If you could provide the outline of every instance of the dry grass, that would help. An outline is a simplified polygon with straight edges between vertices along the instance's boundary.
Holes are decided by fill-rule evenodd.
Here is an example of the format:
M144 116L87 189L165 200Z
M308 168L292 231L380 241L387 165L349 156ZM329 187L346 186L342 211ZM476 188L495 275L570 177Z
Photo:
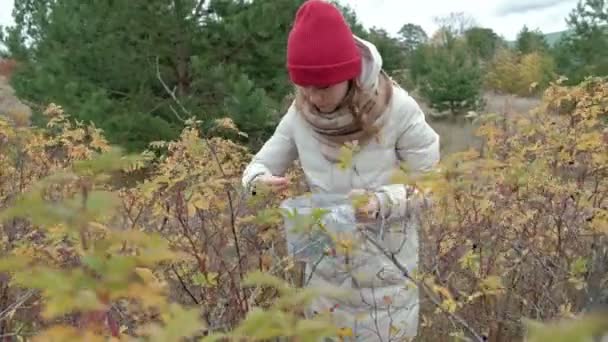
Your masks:
M437 119L429 118L429 123L440 136L441 151L441 155L444 156L463 151L473 147L480 147L480 139L474 135L476 127L468 121L461 119Z
M0 75L0 115L10 118L17 126L25 126L29 125L32 114L31 108L24 104L15 96L14 91L11 87L8 81L4 76Z
M541 104L541 99L536 97L522 97L511 95L498 94L490 92L487 92L483 95L486 102L486 107L481 113L510 113L508 114L517 113L525 113Z
M1 59L0 57L0 76L7 77L5 78L10 78L10 77L17 65L16 61L15 60L7 59Z
M476 127L471 120L459 117L454 118L432 110L423 100L416 98L423 110L427 115L427 120L440 136L441 142L441 154L445 156L466 150L472 147L480 147L481 140L475 135ZM519 113L526 113L540 104L540 98L525 98L514 96L485 92L484 97L486 104L485 108L478 113L481 115L489 113L505 115Z

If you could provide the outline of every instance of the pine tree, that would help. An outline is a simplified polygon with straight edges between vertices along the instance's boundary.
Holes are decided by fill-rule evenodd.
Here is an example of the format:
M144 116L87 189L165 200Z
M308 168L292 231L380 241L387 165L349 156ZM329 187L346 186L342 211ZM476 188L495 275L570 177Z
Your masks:
M464 41L455 39L451 37L446 45L441 45L428 48L427 59L427 73L421 78L421 92L429 101L432 107L440 111L449 110L452 115L457 115L468 109L476 109L480 107L481 101L482 71L476 59L469 52Z
M494 55L501 42L497 34L490 28L474 27L469 29L464 33L468 46L472 53L483 60L490 60Z
M177 0L169 4L165 1L131 2L86 2L67 0L42 2L30 0L17 0L15 4L16 24L12 36L27 36L33 43L29 46L11 46L18 50L26 50L25 57L23 65L13 79L13 86L20 97L43 106L51 102L62 105L77 119L87 122L91 121L106 131L111 142L124 144L128 149L139 149L144 147L148 141L175 137L178 132L177 120L168 105L167 96L156 77L156 60L160 60L163 76L175 84L177 93L183 94L187 89L189 81L183 67L189 62L183 58L188 55L188 37L182 36L183 31L195 36L197 31L194 19L186 19L186 3L193 6L194 2Z
M569 30L556 45L553 51L559 73L568 77L568 84L576 84L589 76L608 76L608 1L602 0L584 0L579 2L578 6L572 11L567 19Z
M526 54L538 51L540 52L544 52L548 50L549 46L545 38L543 33L538 30L530 30L525 24L520 31L517 36L516 43L516 49L523 54Z
M296 11L305 0L165 0L135 1L15 0L15 26L7 29L1 38L9 48L11 56L19 60L21 67L11 80L18 96L42 107L51 102L61 105L76 119L94 123L105 131L110 142L122 145L129 150L142 150L150 141L174 139L188 116L193 116L205 123L201 127L210 127L216 118L228 115L249 138L240 141L255 149L272 134L284 102L293 90L285 66L286 42ZM370 32L363 28L351 8L339 5L355 34L377 43L386 60L387 68L398 69L403 61L396 40L381 32ZM42 116L37 115L33 122L42 123Z

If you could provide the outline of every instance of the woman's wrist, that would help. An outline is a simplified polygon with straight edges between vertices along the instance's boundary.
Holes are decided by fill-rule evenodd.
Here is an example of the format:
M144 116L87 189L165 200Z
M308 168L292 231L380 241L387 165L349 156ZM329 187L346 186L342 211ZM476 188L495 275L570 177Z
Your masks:
M375 214L375 218L378 219L385 219L389 217L391 213L391 209L390 200L388 196L385 192L380 191L375 193L378 203L377 207L377 211Z

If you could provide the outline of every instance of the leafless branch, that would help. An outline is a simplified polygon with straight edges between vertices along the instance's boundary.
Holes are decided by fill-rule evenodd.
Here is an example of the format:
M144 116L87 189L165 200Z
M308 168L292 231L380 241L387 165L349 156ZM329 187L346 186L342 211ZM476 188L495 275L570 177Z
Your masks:
M181 122L185 122L185 121L173 107L174 106L169 105L169 107L174 114Z
M311 269L310 273L306 281L303 286L307 286L310 282L319 264L324 260L325 256L325 254L323 254L315 263Z
M228 202L230 209L231 228L238 259L239 261L239 268L241 279L244 277L244 270L242 266L242 255L236 228L236 215L233 197L230 189L226 189L226 194L228 198ZM160 73L159 58L156 56L156 63L157 77L163 86L165 90L184 113L191 117L192 115L175 95L175 90L171 90L163 80ZM208 139L202 139L203 141L208 147L223 177L226 177L226 174L214 147ZM181 122L185 122L175 109L170 106L171 109Z
M175 94L175 89L173 90L170 89L163 79L160 72L160 68L159 57L156 57L156 71L157 77L159 81L162 85L165 90L171 97L180 107L183 112L188 114L189 115L191 114L190 113L182 104L177 98ZM171 109L177 117L181 122L185 122L185 120L170 106Z
M14 303L1 312L0 313L0 321L4 320L20 307L30 298L33 296L34 292L33 290L29 290L24 294Z
M197 305L201 303L197 300L197 299L187 287L181 276L179 274L175 268L173 264L172 267L171 265L172 270L178 279L182 287L190 297Z
M443 310L440 301L436 298L431 290L423 283L418 281L412 277L406 267L396 258L395 254L389 252L365 230L361 230L362 235L388 258L399 271L401 271L404 276L418 286L418 288L422 289L432 302L446 314L451 320L455 321L463 327L468 330L470 334L474 337L476 341L483 342L484 340L479 333L478 333L462 318L459 315Z
M376 333L380 341L383 341L382 335L379 327L378 316L378 304L377 306L375 287L372 282L371 290L372 292L372 298L374 298L373 303L373 310L372 314L374 321L374 326L376 330Z
M291 257L287 257L282 260L276 263L268 272L270 274L274 274L287 265ZM250 306L252 306L255 300L262 290L262 286L257 286L252 292L250 296L248 301ZM292 253L296 255L300 253L316 243L317 242L312 242L308 244L301 247L297 250Z

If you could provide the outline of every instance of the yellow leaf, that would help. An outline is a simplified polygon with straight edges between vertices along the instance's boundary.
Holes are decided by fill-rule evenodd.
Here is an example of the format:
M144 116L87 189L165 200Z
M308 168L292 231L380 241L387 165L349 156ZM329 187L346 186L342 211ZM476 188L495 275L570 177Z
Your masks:
M341 236L336 237L336 252L342 255L352 255L353 250L355 246L355 244L353 238L349 236L345 236L339 235Z
M454 313L456 311L458 304L457 302L451 299L445 299L441 304L441 308L446 311L450 313Z
M568 280L568 282L572 283L574 285L575 289L580 291L581 290L585 288L586 288L587 285L583 279L579 277L570 277Z
M456 332L452 332L448 335L455 338L455 340L460 341L466 341L468 340L465 335L462 331L458 331Z
M452 297L448 289L444 287L438 285L434 285L433 288L434 292L438 294L443 296L445 298L451 299Z
M601 132L593 132L589 133L584 133L578 140L576 147L582 151L592 150L597 148L603 145L603 141Z
M200 272L195 275L194 274L193 280L194 284L204 287L216 287L218 284L218 273L213 272L209 272L201 273Z
M406 172L401 169L398 169L393 172L390 181L393 184L410 184L410 180L406 173Z
M236 131L238 130L232 118L226 117L223 118L215 119L214 123L220 128Z
M342 338L347 337L354 337L354 334L352 329L348 327L342 327L338 329L338 337Z
M154 283L158 282L158 280L150 269L141 267L136 267L135 269L135 273L146 283Z
M479 272L479 256L473 249L469 249L460 259L459 262L462 268L471 270L472 272L477 273Z
M426 315L423 314L422 317L421 327L431 327L432 325L432 321L428 319Z
M139 299L144 306L155 307L164 307L167 298L163 295L165 294L158 291L150 291L152 290L149 286L145 286L138 284L131 284L123 291L117 291L113 294L112 292L113 298L129 297L133 299Z
M209 210L209 200L205 200L204 198L200 198L196 198L194 202L193 200L193 205L197 208L201 210Z
M399 334L401 330L394 325L392 323L390 326L390 334L391 336L395 336Z
M194 216L194 215L196 212L196 207L193 202L188 202L187 206L188 216Z
M571 303L564 303L566 304L561 304L559 307L560 316L568 318L575 318L576 316L572 311L572 307Z
M480 285L482 289L482 291L487 292L492 292L497 291L505 289L504 288L502 284L502 279L498 276L489 276L482 280L482 281Z
M588 261L584 258L583 257L579 257L573 261L570 265L570 272L572 276L580 276L586 273L588 268L587 265Z
M91 332L85 331L84 332L76 328L62 325L58 325L49 328L37 335L32 338L32 342L61 342L82 341L101 342L106 340L101 336L95 335Z
M96 229L100 231L101 232L109 232L109 228L104 225L96 222L89 222L89 224L91 227Z
M592 229L597 232L599 233L608 234L608 210L603 209L596 211L596 212L592 220L591 225Z
M340 152L338 157L339 161L338 165L342 170L347 169L351 167L354 156L359 150L358 142L349 142L340 147Z

